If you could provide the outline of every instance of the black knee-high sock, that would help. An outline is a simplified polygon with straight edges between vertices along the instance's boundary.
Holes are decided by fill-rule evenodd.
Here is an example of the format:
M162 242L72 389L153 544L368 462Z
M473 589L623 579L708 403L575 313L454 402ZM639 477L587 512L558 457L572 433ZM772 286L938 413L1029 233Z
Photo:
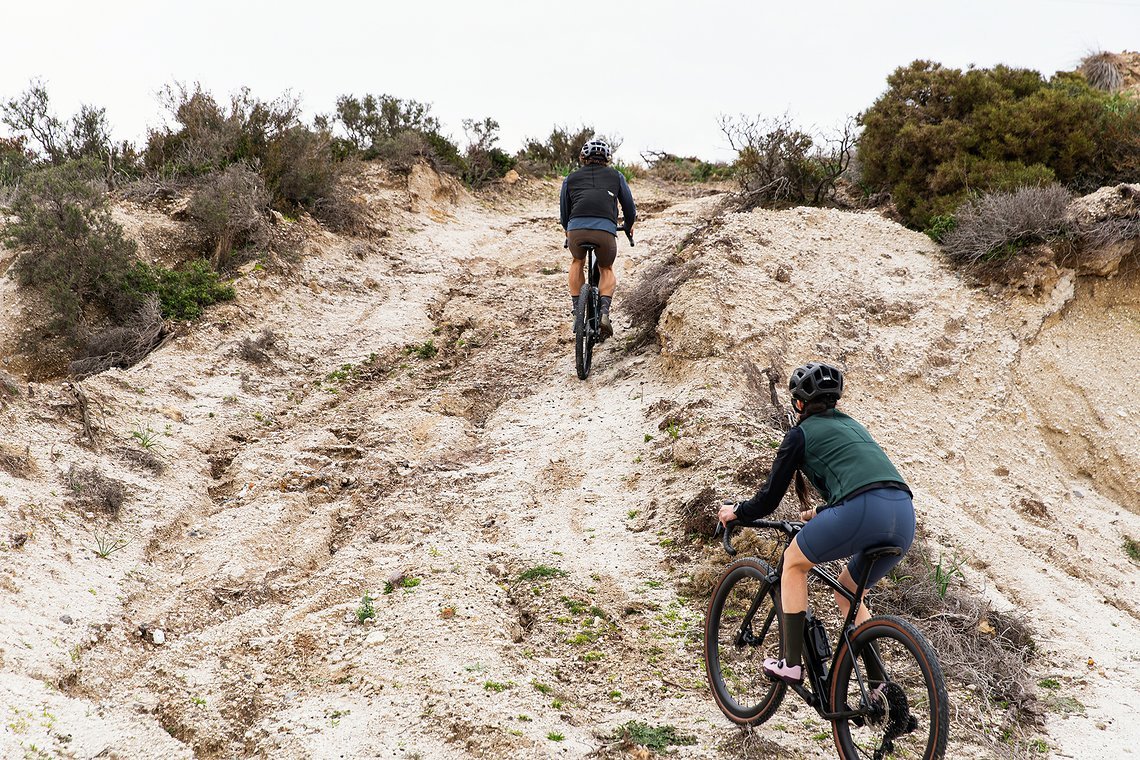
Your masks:
M612 300L612 296L600 296L599 300L600 302L600 314L609 314L611 306Z
M784 613L784 628L785 664L789 666L802 665L802 658L806 612Z
M577 295L570 296L572 303L572 312L576 314L578 309L579 296Z

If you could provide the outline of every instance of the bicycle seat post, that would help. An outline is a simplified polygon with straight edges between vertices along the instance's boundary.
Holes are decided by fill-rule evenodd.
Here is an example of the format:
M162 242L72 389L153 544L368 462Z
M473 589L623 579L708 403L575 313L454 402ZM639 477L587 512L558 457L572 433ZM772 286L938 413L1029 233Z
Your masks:
M893 545L880 545L868 549L862 554L865 565L857 586L850 609L844 624L845 629L852 625L858 610L858 605L862 603L862 598L867 586L871 571L875 563L880 559L900 555L903 551L901 547Z

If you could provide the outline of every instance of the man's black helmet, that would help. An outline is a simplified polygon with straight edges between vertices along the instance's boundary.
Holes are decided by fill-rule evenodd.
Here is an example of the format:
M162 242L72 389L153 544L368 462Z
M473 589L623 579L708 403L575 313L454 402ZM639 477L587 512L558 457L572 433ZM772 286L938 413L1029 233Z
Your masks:
M789 389L793 398L798 399L806 403L819 400L837 400L842 396L844 380L842 371L836 367L823 363L811 362L794 370L789 379Z

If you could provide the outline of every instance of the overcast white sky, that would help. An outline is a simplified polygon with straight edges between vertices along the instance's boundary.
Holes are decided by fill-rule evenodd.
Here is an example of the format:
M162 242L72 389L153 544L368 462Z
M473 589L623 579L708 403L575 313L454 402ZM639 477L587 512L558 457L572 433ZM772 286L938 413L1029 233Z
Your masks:
M290 90L301 96L307 113L331 112L338 94L384 93L430 102L449 132L462 143L462 118L491 116L502 124L502 147L514 152L526 136L546 136L554 124L593 124L600 132L625 138L619 158L635 160L644 148L722 159L732 157L717 125L718 114L791 114L801 125L829 128L870 105L885 88L885 76L896 67L922 57L955 67L1007 64L1052 72L1072 68L1088 51L1140 49L1140 0L914 0L871 2L840 0L749 2L741 0L596 2L405 0L401 2L166 0L6 0L1 15L6 32L0 50L0 97L13 97L35 76L45 80L59 116L71 116L82 102L106 108L117 138L139 139L163 118L155 94L166 82L198 82L218 96L246 85L262 99Z

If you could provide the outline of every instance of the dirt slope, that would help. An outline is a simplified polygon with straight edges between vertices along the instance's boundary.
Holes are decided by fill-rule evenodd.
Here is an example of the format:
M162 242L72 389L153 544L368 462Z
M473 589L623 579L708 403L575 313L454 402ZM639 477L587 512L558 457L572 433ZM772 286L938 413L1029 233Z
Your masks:
M662 351L625 355L615 341L602 350L587 384L574 377L554 183L519 183L476 198L424 171L407 184L376 174L365 187L390 234L367 246L307 227L306 255L292 272L251 268L236 282L239 296L128 372L111 371L82 384L96 444L84 437L76 391L51 382L4 401L1 441L12 465L0 471L5 559L0 576L0 707L12 718L0 736L2 752L84 757L581 757L609 743L616 726L631 720L674 725L697 741L676 749L679 757L739 757L742 742L706 696L699 647L702 600L688 598L694 553L677 527L678 506L709 486L729 498L753 488L732 480L743 462L770 453L771 434L743 383L741 361L785 369L816 356L844 363L851 375L849 409L869 424L914 486L925 527L943 550L968 560L967 575L999 604L1025 612L1041 635L1037 676L1059 678L1085 711L1050 715L1044 736L1059 757L1120 756L1137 745L1137 569L1120 550L1124 535L1140 536L1135 504L1137 451L1129 431L1137 353L1118 350L1134 341L1135 276L1078 284L1069 279L1037 300L972 290L946 271L930 242L874 215L805 209L720 216L720 200L641 183L633 188L646 213L636 249L621 245L618 274L627 285L699 227L712 223L682 254L698 271L670 300L659 329ZM831 757L835 752L807 711L786 705L782 723L765 726L744 742L749 756ZM124 482L128 494L117 521L67 483L73 464ZM1118 368L1108 409L1084 367L1109 356ZM986 757L991 752L958 731L952 757ZM696 465L679 468L671 449L695 444ZM279 337L262 351L241 342L265 330ZM147 468L139 448L166 463L161 474ZM130 542L104 559L93 550L117 540ZM15 295L8 280L0 284L7 316ZM376 616L357 622L367 593Z

